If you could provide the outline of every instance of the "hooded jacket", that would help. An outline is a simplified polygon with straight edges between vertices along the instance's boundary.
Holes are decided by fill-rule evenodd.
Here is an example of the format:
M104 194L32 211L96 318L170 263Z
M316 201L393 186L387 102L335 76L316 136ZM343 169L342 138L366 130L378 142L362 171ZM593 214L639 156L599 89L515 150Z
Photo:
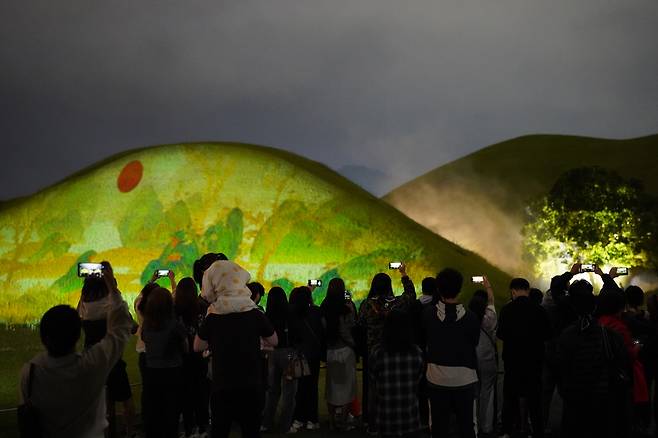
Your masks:
M435 305L426 307L422 314L422 322L427 341L427 379L430 384L441 387L458 388L478 382L476 348L479 342L480 334L480 322L475 314L460 304L447 304L440 301Z

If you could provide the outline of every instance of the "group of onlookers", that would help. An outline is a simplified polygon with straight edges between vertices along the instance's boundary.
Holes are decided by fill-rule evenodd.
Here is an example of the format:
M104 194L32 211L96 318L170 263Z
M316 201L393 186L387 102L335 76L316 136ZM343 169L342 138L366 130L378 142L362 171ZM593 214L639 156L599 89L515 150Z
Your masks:
M227 437L234 422L240 426L243 436L255 437L268 432L292 433L318 429L320 363L326 363L325 398L331 431L349 431L361 423L369 435L385 437L418 436L429 432L433 437L522 436L543 437L554 398L562 398L561 437L629 437L649 430L652 419L650 390L658 369L658 297L649 296L647 312L642 310L644 293L634 285L624 291L614 282L615 270L606 275L597 269L604 285L597 297L586 280L571 281L581 266L554 278L546 295L520 277L510 281L510 299L497 314L492 286L486 276L466 306L460 302L463 275L450 267L424 280L419 298L403 263L399 270L403 293L396 297L391 277L381 272L373 277L367 298L357 308L341 278L331 278L320 306L314 305L312 286L295 287L289 295L277 285L267 292L244 269L221 254L208 253L195 262L192 276L176 281L173 272L169 273L171 292L151 279L134 302L135 322L122 299L110 264L105 262L102 276L85 278L77 310L63 305L53 307L41 318L40 335L46 350L24 367L21 383L22 400L35 408L46 437L102 437L106 431L108 414L121 401L128 436L136 435L132 397L122 353L131 334L136 334L142 385L141 410L145 437L178 437L181 414L185 437ZM502 404L498 404L499 346L501 342L504 374ZM363 366L362 410L357 395L357 362L361 357ZM83 331L85 348L79 353L74 350Z

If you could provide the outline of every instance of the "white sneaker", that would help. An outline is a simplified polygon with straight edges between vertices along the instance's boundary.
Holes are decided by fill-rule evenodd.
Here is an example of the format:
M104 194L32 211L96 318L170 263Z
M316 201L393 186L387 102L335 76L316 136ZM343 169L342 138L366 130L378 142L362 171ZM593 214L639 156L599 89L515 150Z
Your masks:
M262 425L261 425L259 430L261 431L259 432L268 432L269 430L268 428Z
M309 430L319 430L320 428L320 423L314 423L310 421L308 421L306 425L306 429Z
M294 420L292 424L292 428L293 427L299 430L304 428L304 423L301 422L297 420Z
M284 433L288 434L293 434L298 432L299 430L294 425L290 427L290 429L286 432Z

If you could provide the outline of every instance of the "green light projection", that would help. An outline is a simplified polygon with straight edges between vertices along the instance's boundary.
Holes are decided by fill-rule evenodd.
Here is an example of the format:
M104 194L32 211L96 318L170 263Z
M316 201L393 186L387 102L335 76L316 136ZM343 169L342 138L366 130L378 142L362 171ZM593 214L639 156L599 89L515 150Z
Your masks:
M465 275L487 273L502 285L509 277L476 256L430 232L321 164L275 149L239 144L212 143L162 146L134 151L105 161L35 195L3 204L0 211L0 322L21 323L36 321L47 308L58 303L77 303L81 282L76 273L77 262L110 260L121 289L128 300L132 300L156 268L174 269L178 278L191 275L192 262L205 252L223 252L240 264L267 287L273 284L304 284L308 278L323 278L325 286L330 278L341 275L358 300L366 294L373 274L385 270L390 260L407 260L414 279L418 281L445 266L453 266L463 270ZM315 295L316 302L322 299L324 290L320 289Z

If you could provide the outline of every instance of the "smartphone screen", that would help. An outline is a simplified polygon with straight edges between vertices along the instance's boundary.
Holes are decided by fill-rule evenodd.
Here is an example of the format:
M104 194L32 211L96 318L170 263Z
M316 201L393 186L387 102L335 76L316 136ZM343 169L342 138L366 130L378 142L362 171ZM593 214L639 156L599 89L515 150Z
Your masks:
M390 262L389 265L389 269L399 269L401 267L402 263L400 262Z
M159 269L161 270L156 270L156 276L159 278L168 276L170 272L170 270L164 269Z
M629 271L630 270L626 267L617 267L616 269L617 275L628 275Z
M582 263L580 272L594 272L596 265L594 264L583 264Z
M482 276L473 276L472 278L472 282L475 283L479 284L484 283L484 277Z
M322 281L318 279L309 279L308 282L308 286L314 286L321 287L322 285Z
M102 276L103 265L98 263L78 263L78 277L98 276Z
M352 299L352 295L349 291L345 291L344 295L345 299L346 300L350 300Z

